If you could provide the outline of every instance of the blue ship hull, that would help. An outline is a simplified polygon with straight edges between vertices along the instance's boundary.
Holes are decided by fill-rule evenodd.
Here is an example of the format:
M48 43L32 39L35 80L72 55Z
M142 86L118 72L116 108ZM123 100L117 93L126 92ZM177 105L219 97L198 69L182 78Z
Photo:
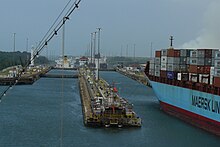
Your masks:
M199 127L211 132L217 135L220 135L220 96L195 90L190 89L172 85L162 83L153 81L150 81L150 82L155 93L161 105L161 108L166 112Z

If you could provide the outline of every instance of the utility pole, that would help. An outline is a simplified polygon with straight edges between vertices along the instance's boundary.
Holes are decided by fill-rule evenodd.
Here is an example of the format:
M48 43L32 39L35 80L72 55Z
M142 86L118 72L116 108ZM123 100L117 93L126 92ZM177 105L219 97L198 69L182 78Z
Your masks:
M135 50L136 44L134 44L134 61L135 59Z
M13 53L14 51L15 53L15 44L16 46L15 42L16 44L15 38L16 40L15 36L16 38L16 33L13 33L14 43Z
M86 55L88 58L90 55L90 48L89 50L90 46L91 45L87 44L87 48Z
M14 66L16 64L15 59L15 45L16 41L15 40L16 38L15 37L16 33L13 33L13 62L12 60Z
M26 52L28 52L28 37L26 40Z
M94 44L93 52L93 56L94 56L93 60L94 62L92 63L95 63L95 59L96 49L96 33L98 32L94 32L94 38L93 39L94 43L93 46Z
M97 80L99 80L99 70L100 66L99 68L100 64L99 66L100 52L100 32L101 28L97 28L98 30L98 48L97 61L98 59L97 68Z
M28 37L26 40L26 52L28 52ZM27 62L29 59L29 57L27 53Z
M100 34L101 28L97 28L98 30L98 58L100 58Z
M121 45L121 58L122 56L123 45Z
M48 54L48 45L46 45L46 55L47 59L49 59Z
M62 39L62 54L63 64L62 62L63 65L62 65L64 69L64 54L65 42L65 24L64 19L66 18L63 18L63 24L62 28L63 26Z
M153 43L151 42L150 46L151 52L151 59L153 55L152 54L153 52L152 51Z
M126 53L126 57L128 57L128 45L127 43Z
M90 45L91 49L90 47L91 51L91 62L90 60L91 64L92 66L93 64L92 65L93 61L93 58L92 60L93 56L92 57L93 53L93 33L91 33L91 41Z

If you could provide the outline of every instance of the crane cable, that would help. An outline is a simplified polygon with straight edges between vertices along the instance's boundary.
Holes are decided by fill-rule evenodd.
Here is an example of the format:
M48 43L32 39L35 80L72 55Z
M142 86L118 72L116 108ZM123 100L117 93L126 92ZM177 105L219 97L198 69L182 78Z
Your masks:
M56 19L47 32L42 39L39 44L36 48L40 47L38 46L44 41L42 40L46 40L45 39L51 30L57 22L58 20L61 16L72 0L69 0L69 1L63 9Z
M79 4L81 1L82 0L77 0L71 5L69 9L65 15L54 28L52 32L52 29L53 27L62 14L69 4L71 0L70 0L65 7L52 26L43 38L46 38L45 41L43 41L44 39L41 40L41 42L36 49L34 53L33 59L32 57L29 62L24 66L24 69L28 69L27 68L31 62L32 61L34 60L47 45L51 40L59 31L65 23L68 19L69 21L69 17L78 7L79 9ZM10 89L16 85L18 85L17 84L21 78L20 74L18 74L16 81L15 79L13 86L11 83L0 95L0 103L2 100L3 96L5 96L9 89ZM22 70L21 74L23 72ZM49 32L51 33L48 33ZM50 35L47 35L48 34ZM46 36L48 37L45 37Z
M42 50L52 38L56 35L58 34L56 33L60 30L67 20L69 20L69 16L72 14L75 9L79 7L79 2L80 4L81 0L76 1L78 0L76 0L70 7L69 9L64 16L62 20L60 20L54 28L52 32L51 30L53 29L50 29L51 32L46 34L49 34L44 36L46 36L45 38L47 39L43 39L39 45L37 47L34 53L35 54L35 58L37 57Z

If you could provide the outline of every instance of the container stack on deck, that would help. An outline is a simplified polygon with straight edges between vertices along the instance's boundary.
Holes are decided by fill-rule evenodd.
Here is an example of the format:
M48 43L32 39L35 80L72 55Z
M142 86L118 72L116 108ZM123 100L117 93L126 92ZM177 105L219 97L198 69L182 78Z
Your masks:
M155 52L155 58L150 59L149 74L150 75L170 80L187 81L195 83L196 83L212 85L216 87L220 87L220 51L217 49L175 49L171 48L169 49L164 49Z
M215 67L211 68L211 73L210 71L211 77L212 80L213 78L213 83L215 87L219 87L220 89L220 51L217 51L215 54L215 59L214 66Z

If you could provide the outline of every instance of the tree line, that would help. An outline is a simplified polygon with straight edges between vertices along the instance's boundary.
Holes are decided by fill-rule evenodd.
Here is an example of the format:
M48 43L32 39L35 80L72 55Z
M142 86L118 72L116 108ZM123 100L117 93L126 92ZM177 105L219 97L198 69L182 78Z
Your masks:
M19 52L21 51L13 52L4 52L0 51L0 70L1 70L8 67L18 65L22 65L23 67L27 65L30 62L31 54L27 52ZM36 58L35 63L38 64L48 64L49 62L47 58L43 56L38 56L40 57Z

